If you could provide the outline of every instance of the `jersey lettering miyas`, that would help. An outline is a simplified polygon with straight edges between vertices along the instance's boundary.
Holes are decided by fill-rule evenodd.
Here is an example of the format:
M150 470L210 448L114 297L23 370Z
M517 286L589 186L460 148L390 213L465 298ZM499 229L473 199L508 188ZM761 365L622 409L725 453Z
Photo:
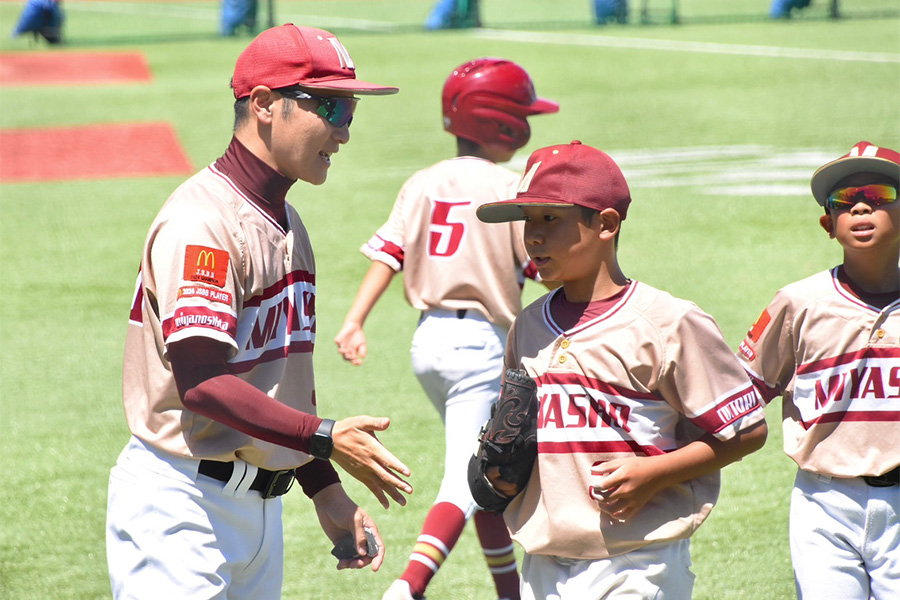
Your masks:
M172 194L149 229L126 339L123 389L126 417L134 435L176 455L224 461L240 459L269 470L294 468L311 460L305 453L257 439L183 408L165 357L166 345L195 335L211 338L230 346L229 371L285 404L315 415L315 394L312 360L316 329L315 300L315 263L309 236L296 210L286 204L289 227L287 231L243 195L235 185L213 165L195 175Z
M781 395L785 452L804 470L834 477L877 476L900 464L900 298L881 309L867 304L843 288L835 268L791 284L779 291L741 343L738 354L766 403Z

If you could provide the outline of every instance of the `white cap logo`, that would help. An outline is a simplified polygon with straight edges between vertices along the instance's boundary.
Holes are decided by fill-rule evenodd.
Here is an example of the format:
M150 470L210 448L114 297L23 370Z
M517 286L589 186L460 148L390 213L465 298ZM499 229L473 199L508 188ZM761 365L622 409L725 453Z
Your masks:
M879 147L873 145L869 145L865 147L865 148L861 154L860 154L858 145L853 148L849 154L850 157L856 157L860 156L869 157L876 157L879 150Z
M526 174L522 178L519 185L517 190L517 194L526 193L528 190L539 166L541 165L542 161L536 161L532 166Z

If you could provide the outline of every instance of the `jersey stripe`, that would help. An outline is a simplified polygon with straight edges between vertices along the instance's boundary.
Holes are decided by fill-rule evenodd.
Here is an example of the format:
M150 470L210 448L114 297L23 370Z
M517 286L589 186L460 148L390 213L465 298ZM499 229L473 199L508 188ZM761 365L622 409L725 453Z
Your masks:
M660 448L650 445L642 445L633 440L609 441L575 441L545 442L538 442L538 452L546 454L598 453L610 454L617 453L624 453L642 456L655 456L665 454Z
M834 357L827 358L799 365L797 368L797 375L802 375L821 371L868 359L881 359L900 358L900 348L880 347L867 347L855 352L844 354Z
M575 385L610 395L619 396L625 398L648 401L664 401L661 397L649 392L642 392L609 383L577 373L547 372L537 377L536 382L540 385Z
M283 279L266 289L260 294L249 299L244 302L244 308L260 306L263 302L282 294L287 287L299 283L307 283L315 285L315 274L302 270L295 270L285 275Z

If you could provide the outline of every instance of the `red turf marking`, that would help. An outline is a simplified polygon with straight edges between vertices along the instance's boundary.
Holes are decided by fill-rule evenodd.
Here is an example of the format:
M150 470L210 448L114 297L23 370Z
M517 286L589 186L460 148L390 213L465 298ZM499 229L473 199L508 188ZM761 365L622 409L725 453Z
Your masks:
M134 52L54 52L50 53L13 52L0 54L0 86L45 85L85 85L90 84L148 82L153 78L143 54Z
M143 124L118 124L63 128L0 130L0 181L5 183L150 176L187 175L195 171L183 150L171 125L164 123Z

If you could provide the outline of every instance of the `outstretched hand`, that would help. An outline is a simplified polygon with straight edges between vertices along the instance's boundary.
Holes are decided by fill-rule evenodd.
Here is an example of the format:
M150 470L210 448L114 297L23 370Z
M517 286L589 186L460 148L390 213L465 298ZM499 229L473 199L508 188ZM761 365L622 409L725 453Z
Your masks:
M401 492L408 494L413 492L412 486L400 476L409 477L411 473L408 467L391 453L375 436L375 431L385 431L390 426L390 419L384 417L354 416L336 422L332 431L332 436L334 443L331 459L352 476L365 484L386 510L390 505L387 495L403 507L406 503L406 499Z

